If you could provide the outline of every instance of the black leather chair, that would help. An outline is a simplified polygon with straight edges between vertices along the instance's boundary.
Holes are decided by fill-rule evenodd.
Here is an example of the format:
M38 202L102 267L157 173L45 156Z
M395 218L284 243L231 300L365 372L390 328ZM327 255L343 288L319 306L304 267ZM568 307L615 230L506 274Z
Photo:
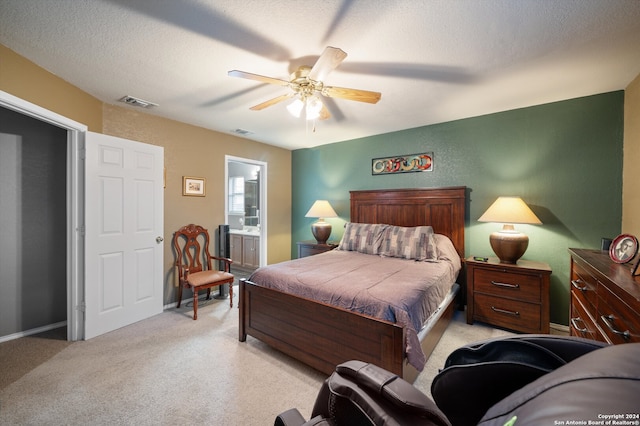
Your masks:
M433 426L450 426L449 422L444 415L429 398L413 386L396 375L374 365L358 361L350 361L337 366L336 370L323 384L312 411L312 419L307 422L296 408L284 412L276 418L275 426L343 425L350 426L391 425Z
M448 356L443 369L434 377L431 387L431 394L436 404L445 414L451 423L456 426L469 426L476 425L491 406L533 381L592 351L605 347L606 343L581 338L539 334L531 334L502 337L476 342L457 349Z
M312 412L312 419L307 422L295 408L276 417L275 426L347 425L351 426L414 425L481 425L485 426L555 424L561 421L573 420L579 421L625 420L638 423L640 386L640 342L612 346L585 339L544 335L520 335L489 340L462 347L450 354L442 371L433 379L431 391L437 405L409 383L379 367L358 361L352 361L339 365L322 386ZM618 418L603 418L610 415L623 415Z
M490 407L477 424L484 426L513 425L550 425L575 420L575 424L640 424L640 343L627 343L597 349L580 357L526 385Z

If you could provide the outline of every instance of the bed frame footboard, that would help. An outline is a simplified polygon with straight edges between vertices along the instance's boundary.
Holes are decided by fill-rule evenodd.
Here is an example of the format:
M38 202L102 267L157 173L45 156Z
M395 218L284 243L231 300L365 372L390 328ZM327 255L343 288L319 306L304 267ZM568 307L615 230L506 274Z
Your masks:
M332 373L338 364L354 359L375 364L402 377L404 358L404 329L396 324L355 313L311 300L294 296L275 290L259 286L245 279L241 279L239 285L239 340L244 341L250 335L308 365L328 375Z

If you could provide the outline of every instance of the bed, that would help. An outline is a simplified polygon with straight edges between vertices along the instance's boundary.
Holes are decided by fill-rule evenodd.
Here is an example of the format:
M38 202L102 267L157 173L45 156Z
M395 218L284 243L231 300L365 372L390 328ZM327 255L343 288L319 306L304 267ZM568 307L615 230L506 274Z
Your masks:
M413 382L419 373L422 365L406 348L417 341L418 351L426 360L439 340L451 319L457 298L463 293L455 282L451 282L430 317L422 324L409 326L411 320L397 321L377 317L370 312L365 313L355 312L347 306L336 306L333 302L317 300L313 295L292 293L288 290L279 289L269 281L279 281L273 278L259 278L263 270L277 269L277 264L260 269L248 279L239 280L239 341L245 341L250 335L324 373L331 374L337 364L353 359L374 363ZM380 190L351 191L350 224L382 224L399 227L418 227L431 226L434 233L446 236L458 261L464 257L464 232L466 200L466 187ZM329 268L343 253L330 252L285 263L290 267L323 267L327 278L334 268ZM354 264L366 262L366 257L375 259L380 257L363 253ZM320 262L321 266L311 266L311 261ZM350 276L355 284L360 280L355 276Z

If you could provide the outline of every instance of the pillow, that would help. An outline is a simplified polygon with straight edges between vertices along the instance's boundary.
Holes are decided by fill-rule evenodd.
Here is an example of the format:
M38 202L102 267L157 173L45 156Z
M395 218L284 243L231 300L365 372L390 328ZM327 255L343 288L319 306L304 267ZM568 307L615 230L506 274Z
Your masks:
M438 260L443 261L449 261L454 267L454 269L457 273L461 268L461 260L459 255L451 240L447 236L440 234L434 234L434 238L436 243L437 249L437 256Z
M355 251L367 254L379 254L380 246L382 240L383 232L387 227L389 225L377 224L371 224L353 223L349 222L346 225L344 234L338 247L338 250L351 251Z
M387 257L394 257L408 259L414 259L419 261L428 260L434 261L437 260L437 252L434 234L431 226L405 227L393 226L389 226L384 233L380 250L380 255Z

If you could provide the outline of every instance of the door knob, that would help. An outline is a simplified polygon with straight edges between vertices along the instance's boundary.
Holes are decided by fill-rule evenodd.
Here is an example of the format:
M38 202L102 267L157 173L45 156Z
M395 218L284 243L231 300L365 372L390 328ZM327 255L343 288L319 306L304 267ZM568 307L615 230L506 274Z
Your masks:
M157 237L156 238L156 242L159 243L163 242L164 238L163 240L163 237L159 236Z

